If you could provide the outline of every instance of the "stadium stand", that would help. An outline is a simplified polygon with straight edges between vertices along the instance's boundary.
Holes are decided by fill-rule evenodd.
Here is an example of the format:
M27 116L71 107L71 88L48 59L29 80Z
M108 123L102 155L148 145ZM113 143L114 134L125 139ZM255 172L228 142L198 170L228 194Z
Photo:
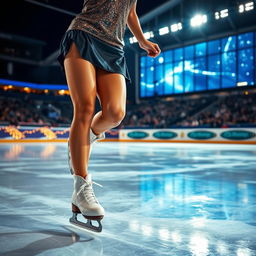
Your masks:
M140 101L142 102L136 105L128 101L127 102L126 116L122 122L117 128L134 128L138 127L149 128L166 128L189 127L206 127L210 128L231 127L240 127L244 126L251 127L256 127L256 107L254 103L256 100L256 93L252 91L238 91L238 92L201 95L169 98L169 100L160 99ZM31 125L70 126L72 119L72 104L69 96L65 95L60 96L17 92L3 92L0 97L0 124L25 125Z

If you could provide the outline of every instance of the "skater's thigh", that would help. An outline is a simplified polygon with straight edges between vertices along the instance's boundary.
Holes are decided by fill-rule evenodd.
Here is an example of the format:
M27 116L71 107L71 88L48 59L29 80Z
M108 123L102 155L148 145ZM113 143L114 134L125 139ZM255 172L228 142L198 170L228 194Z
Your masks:
M103 114L105 114L111 112L116 112L118 113L123 112L124 114L126 107L126 83L125 78L122 74L109 72L105 70L98 68L97 69L97 95L99 99L102 108Z
M64 61L64 65L66 77L70 93L71 99L75 108L84 108L89 106L94 107L96 96L96 67L90 62L82 58L81 57L79 52L74 42L72 42L71 46L68 53L66 55Z

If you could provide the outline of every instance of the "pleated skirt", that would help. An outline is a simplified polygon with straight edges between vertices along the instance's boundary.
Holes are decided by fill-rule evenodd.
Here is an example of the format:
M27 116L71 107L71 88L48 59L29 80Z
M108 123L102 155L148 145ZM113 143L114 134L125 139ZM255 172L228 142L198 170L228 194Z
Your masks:
M89 61L96 66L107 71L124 75L126 81L132 82L128 69L123 49L116 46L111 45L96 37L91 34L79 29L72 29L65 32L61 40L59 48L59 52L57 58L63 72L65 73L64 64L64 57L68 52L73 41L75 43L79 51L82 58Z

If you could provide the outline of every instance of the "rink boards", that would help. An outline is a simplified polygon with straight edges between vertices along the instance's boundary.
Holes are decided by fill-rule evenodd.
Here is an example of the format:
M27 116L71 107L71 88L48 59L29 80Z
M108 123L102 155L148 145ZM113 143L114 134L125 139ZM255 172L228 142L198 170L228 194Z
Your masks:
M123 141L136 140L148 141L152 142L156 141L167 142L197 142L204 143L202 142L215 143L241 143L256 144L256 128L198 128L186 129L183 128L179 129L135 129L126 129L120 130L119 139Z
M112 129L106 132L106 139L102 141L130 141L134 142L138 141L151 142L177 142L200 143L225 143L248 144L256 144L256 128L191 128L167 129L161 128L163 129ZM19 141L23 142L54 141L68 141L70 127L52 127L44 126L40 127L24 126L16 126L10 125L8 126L0 126L0 142L15 142Z

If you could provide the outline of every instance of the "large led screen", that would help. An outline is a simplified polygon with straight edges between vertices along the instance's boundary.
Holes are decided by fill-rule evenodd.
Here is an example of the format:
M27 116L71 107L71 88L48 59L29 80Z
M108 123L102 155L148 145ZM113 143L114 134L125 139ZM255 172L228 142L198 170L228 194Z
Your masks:
M233 88L239 86L255 86L255 48L256 32L249 32L215 40L209 41L174 49L163 51L155 58L144 56L140 56L140 97L149 97L161 95L169 95L189 93L211 90L217 90L229 88Z

